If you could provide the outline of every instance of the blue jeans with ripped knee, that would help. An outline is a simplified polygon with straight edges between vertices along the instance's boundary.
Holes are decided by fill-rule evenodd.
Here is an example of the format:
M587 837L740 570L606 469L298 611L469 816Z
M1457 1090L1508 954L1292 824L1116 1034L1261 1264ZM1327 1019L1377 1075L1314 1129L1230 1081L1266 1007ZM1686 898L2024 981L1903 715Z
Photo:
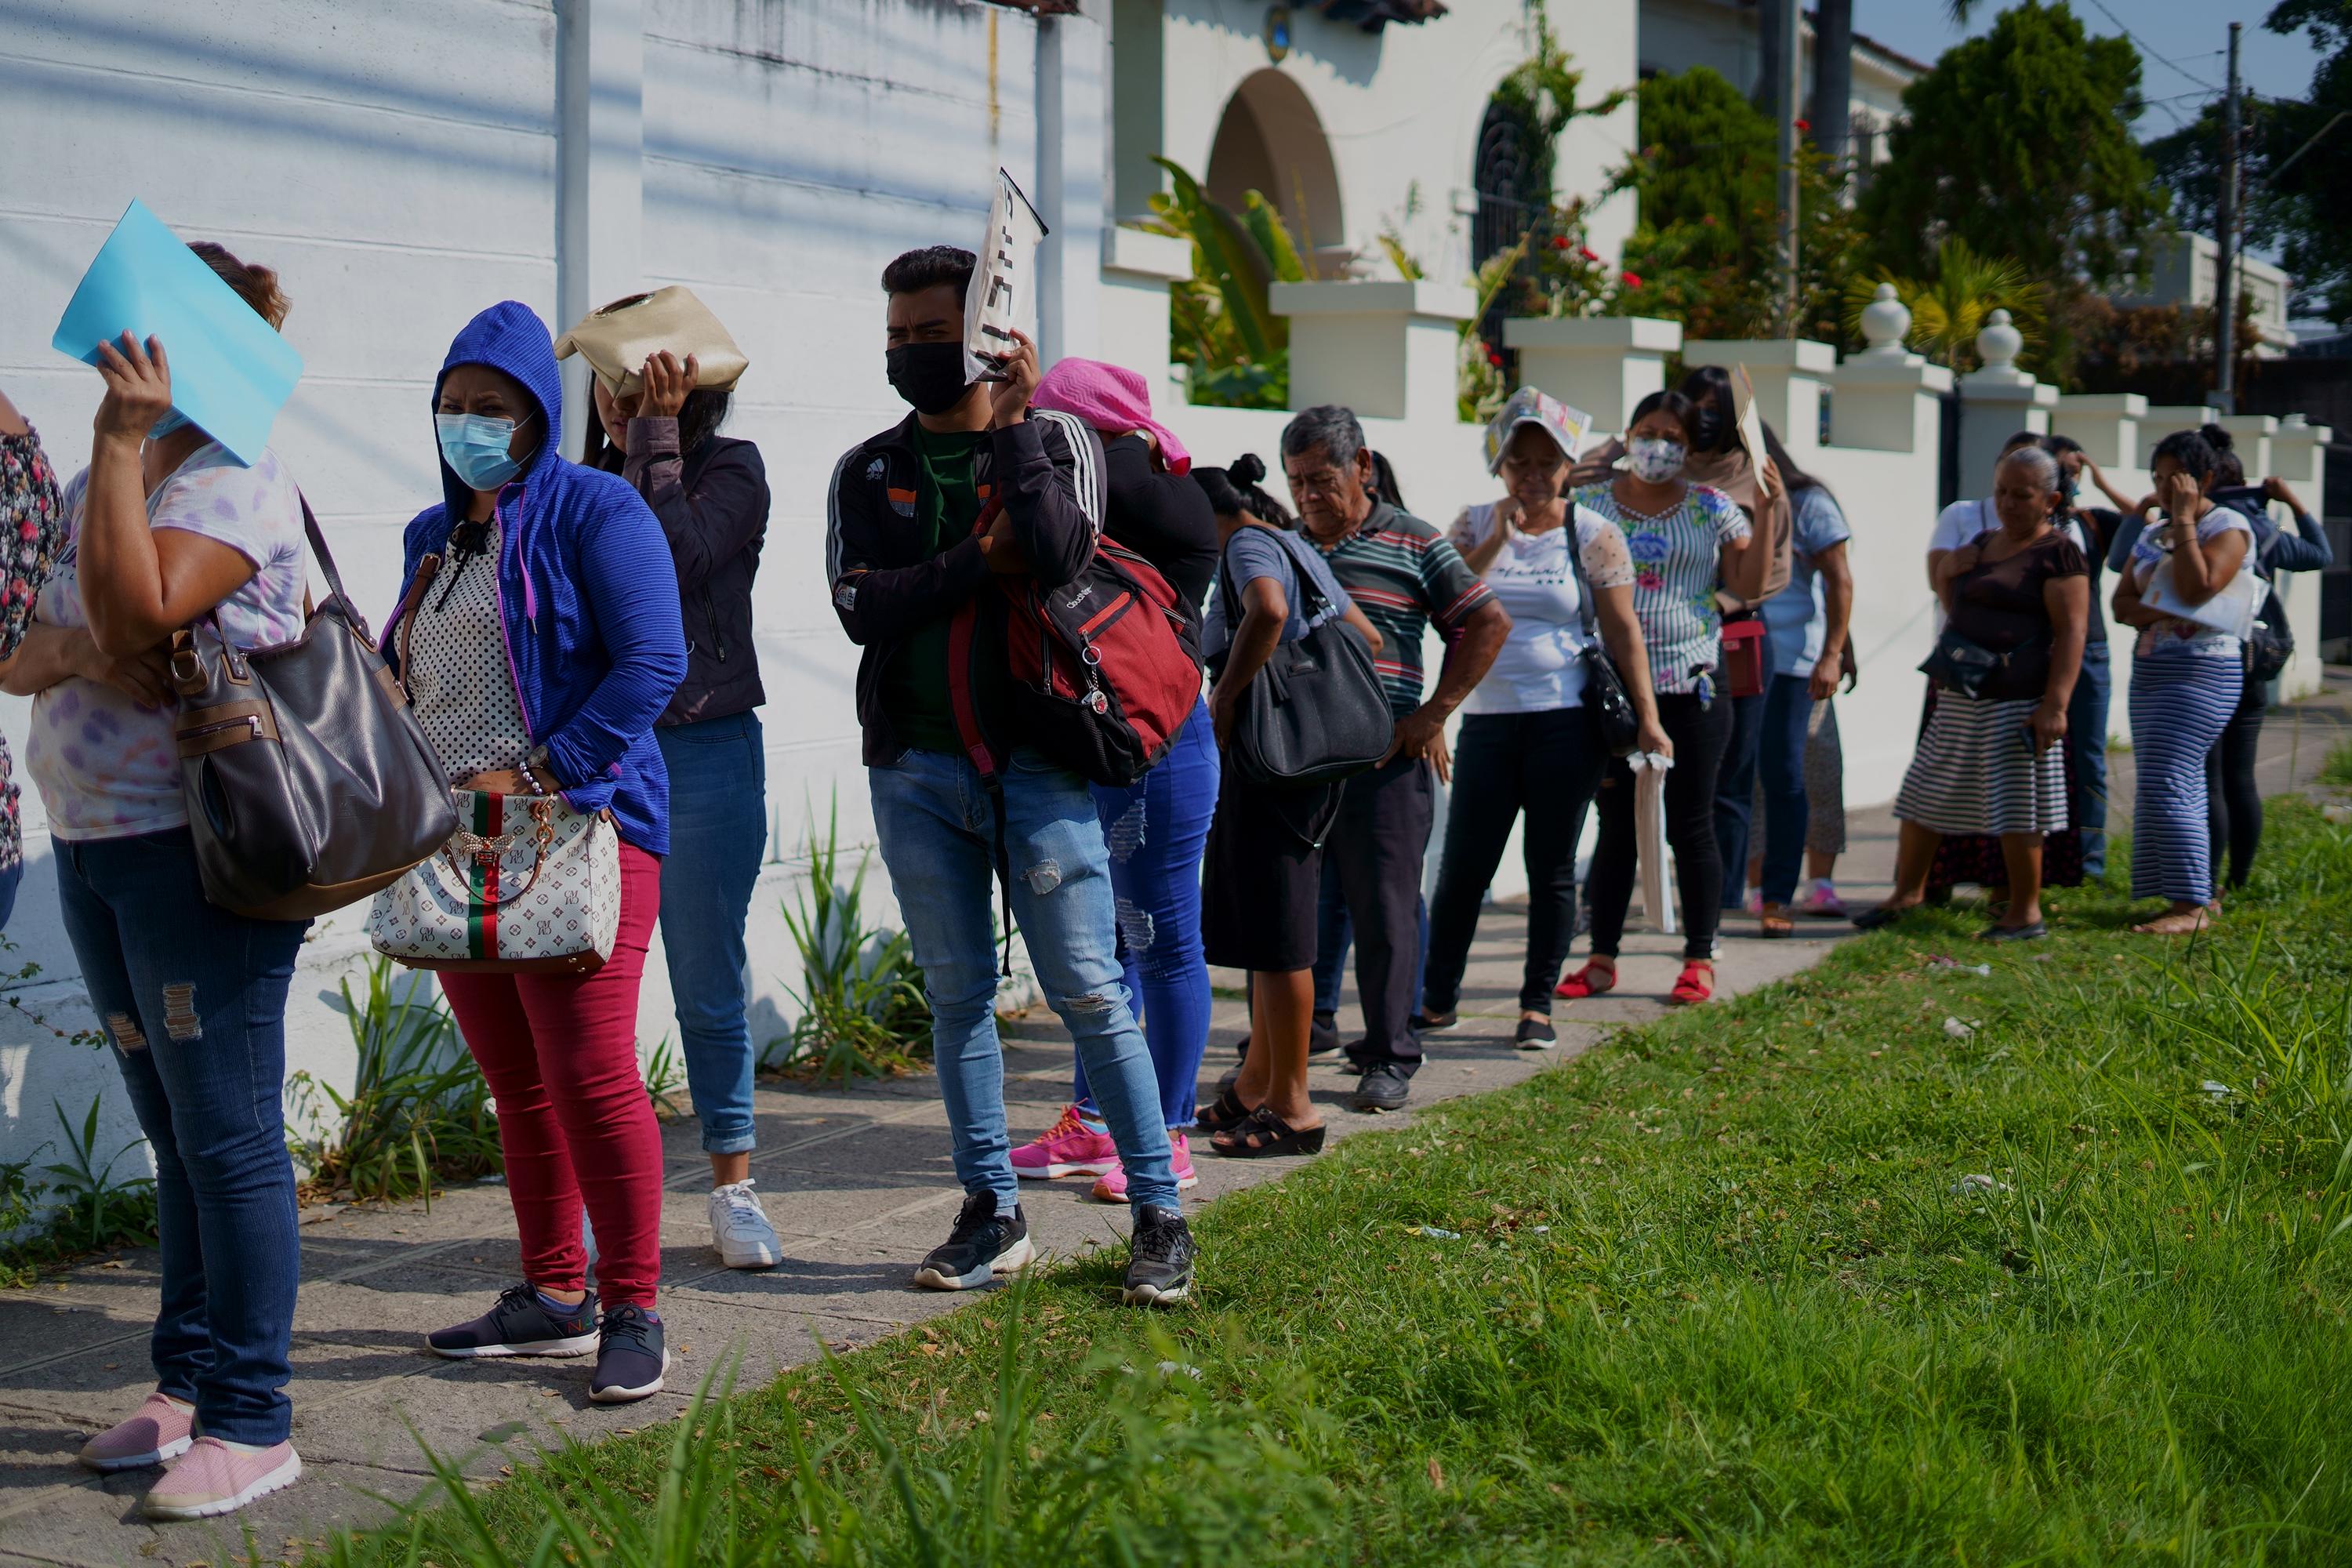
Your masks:
M935 1065L950 1124L955 1173L968 1195L992 1193L1001 1212L1019 1202L1003 1096L1003 1063L993 1009L998 973L994 921L994 809L978 770L963 756L909 749L891 763L868 769L879 846L932 1009ZM1149 1051L1122 983L1108 854L1087 783L1030 748L1017 748L1001 775L1011 901L1037 983L1072 1036L1127 1174L1131 1207L1179 1208L1171 1155Z
M1220 762L1209 713L1203 699L1159 764L1133 786L1091 786L1110 857L1110 874L1118 918L1125 984L1136 998L1158 1080L1162 1117L1170 1130L1190 1128L1195 1119L1197 1081L1210 1031L1213 998L1201 931L1201 873L1204 848L1219 793ZM1082 1058L1075 1071L1074 1100L1084 1108L1094 1108Z
M150 1350L161 1392L194 1404L203 1433L231 1442L271 1446L289 1436L289 1355L299 1272L296 1197L282 1104L286 1004L296 960L310 922L247 920L206 902L188 828L112 839L56 842L61 915L91 1002L106 1031L155 1166L162 1289Z

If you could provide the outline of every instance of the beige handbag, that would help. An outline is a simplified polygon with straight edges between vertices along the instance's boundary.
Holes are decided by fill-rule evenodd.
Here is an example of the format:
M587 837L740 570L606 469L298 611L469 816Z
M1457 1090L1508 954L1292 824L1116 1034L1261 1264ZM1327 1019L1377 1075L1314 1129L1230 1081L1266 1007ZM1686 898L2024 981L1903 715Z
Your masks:
M640 389L639 372L649 356L667 349L682 363L690 354L698 359L696 388L717 390L732 386L748 366L748 360L710 310L687 287L672 286L624 298L594 310L563 334L553 346L558 361L577 353L584 356L596 377L615 398L632 396Z
M436 853L374 896L365 927L375 950L411 968L491 973L590 974L608 961L616 941L621 891L617 831L608 813L581 814L555 797L451 791L461 826Z

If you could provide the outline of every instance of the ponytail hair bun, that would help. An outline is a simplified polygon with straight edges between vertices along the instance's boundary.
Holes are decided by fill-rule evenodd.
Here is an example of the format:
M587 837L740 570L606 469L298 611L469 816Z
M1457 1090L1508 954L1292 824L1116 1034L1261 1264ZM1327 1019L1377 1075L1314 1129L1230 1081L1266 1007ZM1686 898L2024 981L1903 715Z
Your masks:
M241 260L225 247L214 242L198 241L188 247L274 329L280 330L291 303L279 286L278 273L267 267Z
M1255 453L1244 453L1227 467L1226 472L1236 486L1248 486L1261 484L1268 473L1261 458Z
M2217 424L2208 423L2200 427L2198 433L2202 436L2208 445L2217 455L2231 452L2234 447L2233 436L2228 429Z

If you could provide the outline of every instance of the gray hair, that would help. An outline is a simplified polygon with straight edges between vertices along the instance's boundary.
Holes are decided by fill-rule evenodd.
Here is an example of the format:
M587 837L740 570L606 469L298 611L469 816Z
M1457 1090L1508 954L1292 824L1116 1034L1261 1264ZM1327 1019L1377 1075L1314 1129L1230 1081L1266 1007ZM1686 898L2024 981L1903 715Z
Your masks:
M1343 468L1353 465L1367 443L1357 416L1348 407L1324 404L1300 412L1285 426L1279 447L1286 458L1302 456L1320 447L1333 464Z
M2062 469L2058 459L2048 451L2037 445L2016 447L2001 458L1997 465L1997 470L2012 467L2022 467L2028 469L2042 492L2055 494L2062 489Z

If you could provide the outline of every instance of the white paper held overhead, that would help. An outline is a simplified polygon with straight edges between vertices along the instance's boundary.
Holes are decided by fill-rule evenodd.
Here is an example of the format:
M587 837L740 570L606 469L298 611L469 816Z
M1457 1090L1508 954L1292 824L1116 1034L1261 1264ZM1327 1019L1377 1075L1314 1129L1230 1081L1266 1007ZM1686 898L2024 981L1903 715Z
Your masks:
M1013 347L1013 332L1017 329L1034 333L1036 310L1034 274L1036 247L1049 230L1009 174L1000 168L977 269L966 294L965 366L968 381L1002 379L1001 362Z

